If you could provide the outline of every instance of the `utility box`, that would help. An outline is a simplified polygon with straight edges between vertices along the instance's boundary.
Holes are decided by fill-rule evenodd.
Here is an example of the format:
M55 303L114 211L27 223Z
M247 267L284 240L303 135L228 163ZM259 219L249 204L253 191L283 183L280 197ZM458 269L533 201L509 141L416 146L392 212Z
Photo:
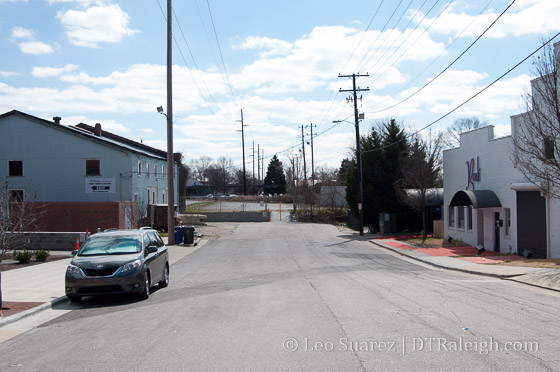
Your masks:
M391 213L380 213L379 216L379 224L380 234L388 234L395 233L397 232L396 215L397 214Z

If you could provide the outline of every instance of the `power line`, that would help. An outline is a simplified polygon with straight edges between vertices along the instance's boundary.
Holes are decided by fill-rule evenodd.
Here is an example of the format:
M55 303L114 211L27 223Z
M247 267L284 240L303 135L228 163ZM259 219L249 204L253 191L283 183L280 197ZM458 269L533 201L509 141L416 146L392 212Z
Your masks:
M489 1L462 31L451 41L441 53L420 72L414 78L410 79L408 83L400 89L392 94L391 95L393 96L401 92L410 86L417 79L425 72L442 56L447 52L450 48L463 34L475 21L489 6L494 0L489 0ZM392 65L395 65L401 58L410 48L409 47L402 53ZM440 14L436 19L444 12L447 7L446 6ZM388 69L388 68L383 71L382 76ZM430 28L434 21L427 27ZM417 39L411 44L414 44L418 39ZM372 82L373 84L377 79Z
M560 35L560 32L541 44L542 45L520 61L492 82L472 96L448 112L432 122L406 137L404 138L409 138L427 129L448 116L471 101L485 91L514 70L542 49L554 39ZM401 140L388 144L377 149L368 150L362 152L364 153L378 151L389 147L397 144L403 141L405 139L401 139Z
M444 73L474 46L478 40L480 40L486 33L502 16L515 2L517 0L513 0L495 20L474 40L467 48L446 67L437 75L423 86L416 91L397 103L381 110L374 111L369 113L380 113L386 111L395 107L405 102L423 90Z
M234 92L233 91L227 70L225 64L222 52L217 34L215 25L212 13L209 2L209 0L207 0L207 4L210 17L215 37L219 52L223 68L231 95L237 108L237 103Z

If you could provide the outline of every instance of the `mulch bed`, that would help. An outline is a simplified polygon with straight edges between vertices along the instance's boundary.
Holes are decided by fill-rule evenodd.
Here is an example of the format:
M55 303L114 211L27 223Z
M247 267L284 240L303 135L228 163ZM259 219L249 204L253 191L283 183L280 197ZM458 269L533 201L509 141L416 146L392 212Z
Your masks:
M3 258L2 262L0 265L0 271L4 272L5 271L26 267L41 264L46 262L50 262L63 259L69 258L72 256L56 255L50 255L45 262L37 261L33 258L29 262L25 264L21 264L17 262L10 262L7 260L13 260L13 255L10 253L6 253Z
M3 317L7 317L16 314L30 309L43 304L43 302L15 302L3 301L2 306L2 313Z

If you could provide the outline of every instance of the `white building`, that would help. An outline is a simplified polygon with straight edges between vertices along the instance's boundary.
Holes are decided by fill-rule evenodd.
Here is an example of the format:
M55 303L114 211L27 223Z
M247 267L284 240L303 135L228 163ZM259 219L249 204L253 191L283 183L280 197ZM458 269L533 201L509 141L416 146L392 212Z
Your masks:
M560 258L560 201L541 191L539 186L530 182L515 166L513 159L513 136L494 138L493 125L460 134L460 147L444 151L443 157L444 169L444 204L445 236L476 246L483 246L486 250L523 255L530 253L536 258ZM519 132L520 126L525 125L524 114L511 116L512 132L514 136ZM556 56L559 56L560 44L555 44ZM544 142L542 151L546 151Z

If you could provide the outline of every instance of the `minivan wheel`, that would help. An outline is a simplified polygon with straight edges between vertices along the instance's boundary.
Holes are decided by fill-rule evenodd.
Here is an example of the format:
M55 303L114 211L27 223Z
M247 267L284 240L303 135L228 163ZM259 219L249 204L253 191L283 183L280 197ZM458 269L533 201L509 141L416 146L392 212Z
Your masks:
M140 299L144 300L149 298L150 294L150 276L148 272L146 272L144 278L144 289L140 296Z
M67 295L67 297L70 301L72 303L77 303L81 302L82 298L81 296L71 295Z
M168 286L169 282L169 267L166 263L163 274L162 281L158 282L158 284L160 288L164 288Z

